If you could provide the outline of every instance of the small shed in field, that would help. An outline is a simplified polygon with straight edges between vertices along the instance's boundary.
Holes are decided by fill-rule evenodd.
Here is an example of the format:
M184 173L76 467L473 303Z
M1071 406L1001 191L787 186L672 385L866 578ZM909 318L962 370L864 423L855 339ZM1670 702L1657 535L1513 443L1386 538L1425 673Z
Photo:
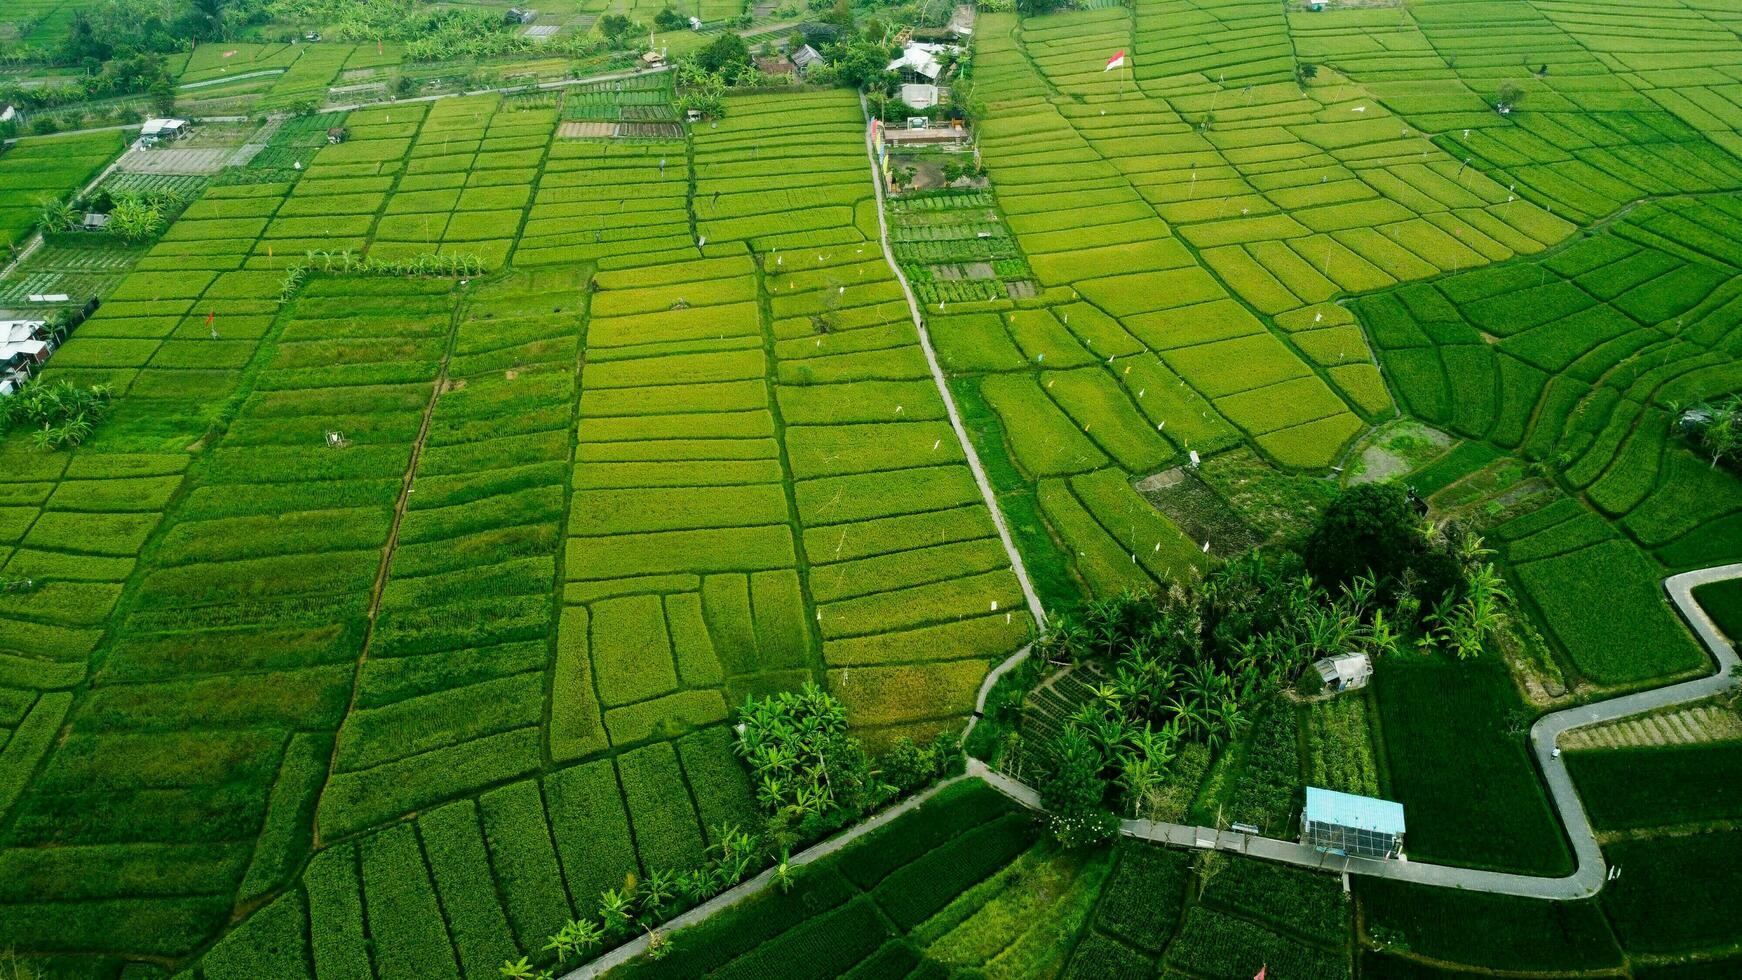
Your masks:
M799 74L805 74L811 67L824 61L820 53L808 44L804 44L791 54L791 60Z
M0 320L0 370L28 372L47 359L52 346L41 336L46 321L36 320Z
M1315 662L1314 666L1328 692L1339 692L1358 689L1366 686L1373 673L1372 661L1366 654L1352 653L1334 657L1323 658Z
M191 130L188 120L169 118L154 118L146 121L141 128L140 141L144 146L153 146L178 139Z
M1402 855L1405 826L1403 806L1397 802L1339 792L1319 787L1307 787L1301 827L1301 842L1324 852L1341 855L1393 859Z

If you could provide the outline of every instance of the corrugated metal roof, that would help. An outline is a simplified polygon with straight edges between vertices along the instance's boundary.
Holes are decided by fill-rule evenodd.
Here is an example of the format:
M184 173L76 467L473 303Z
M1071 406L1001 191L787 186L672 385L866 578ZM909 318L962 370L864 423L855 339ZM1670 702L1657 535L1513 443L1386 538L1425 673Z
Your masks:
M1307 787L1305 820L1390 834L1402 834L1406 830L1402 803L1334 791L1317 787Z

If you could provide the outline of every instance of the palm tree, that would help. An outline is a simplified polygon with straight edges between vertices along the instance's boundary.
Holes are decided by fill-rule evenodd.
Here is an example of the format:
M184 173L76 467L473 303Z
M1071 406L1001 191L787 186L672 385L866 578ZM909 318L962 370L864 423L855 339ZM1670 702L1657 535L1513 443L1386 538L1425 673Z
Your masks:
M1159 730L1146 726L1135 733L1131 741L1132 749L1163 775L1172 764L1176 756L1176 745L1178 737L1178 727L1164 727Z
M1375 609L1371 623L1366 632L1368 649L1372 654L1381 656L1395 654L1398 648L1399 636L1385 619L1383 609Z
M1091 624L1088 629L1090 637L1094 642L1100 646L1102 655L1110 660L1114 657L1119 643L1124 636L1116 623L1106 619L1102 619Z
M1499 575L1490 564L1482 564L1468 581L1463 598L1454 603L1441 603L1425 618L1436 638L1450 646L1460 660L1481 653L1489 638L1503 629L1508 620L1504 607L1511 600Z
M578 955L584 958L592 949L603 943L604 935L603 929L591 919L570 921L569 926L572 930L572 941Z
M1152 800L1164 781L1164 774L1147 759L1133 754L1125 754L1120 763L1119 784L1131 806L1131 817L1138 818L1145 804Z

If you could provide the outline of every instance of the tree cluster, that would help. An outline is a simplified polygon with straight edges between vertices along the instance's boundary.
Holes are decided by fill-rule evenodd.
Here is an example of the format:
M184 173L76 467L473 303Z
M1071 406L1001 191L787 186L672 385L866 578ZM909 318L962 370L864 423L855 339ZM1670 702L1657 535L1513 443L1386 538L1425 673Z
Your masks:
M1370 579L1378 604L1392 608L1400 628L1417 632L1418 646L1444 646L1463 658L1479 654L1508 624L1507 608L1511 601L1502 578L1487 560L1491 553L1476 534L1460 523L1433 524L1417 513L1404 487L1395 483L1362 484L1345 491L1327 508L1307 540L1304 555L1308 571L1329 586L1342 586L1361 578Z
M467 8L431 5L413 0L272 0L267 9L273 18L329 25L328 32L333 39L353 43L388 41L403 42L408 61L477 60L530 50L533 43L520 32L517 25L507 22L498 8Z
M1054 832L1066 843L1093 841L1106 826L1095 823L1111 791L1122 810L1136 816L1152 809L1180 753L1188 743L1201 742L1214 751L1225 747L1247 727L1250 707L1321 657L1359 651L1378 655L1394 650L1398 639L1375 604L1372 579L1360 579L1333 594L1304 573L1293 555L1248 552L1198 582L1158 592L1131 593L1089 603L1079 615L1063 617L1042 644L1042 653L1055 663L1095 663L1108 677L1041 750L1048 763L1038 786L1053 815Z
M784 842L814 836L854 819L892 796L894 789L877 778L861 745L848 734L845 710L841 703L810 682L800 690L779 692L763 698L749 697L739 709L737 751L749 767L757 800L768 817L768 836Z
M1410 643L1424 651L1443 649L1463 658L1481 654L1507 625L1510 598L1479 537L1456 525L1436 526L1422 520L1399 485L1364 485L1345 492L1326 509L1301 556L1287 550L1247 552L1211 572L1197 583L1091 601L1078 613L1061 617L1036 649L1053 665L1093 664L1105 678L1090 698L1034 748L1040 771L1036 779L1054 836L1068 845L1096 842L1115 830L1108 806L1140 818L1159 804L1174 763L1186 745L1199 742L1214 752L1228 746L1248 726L1252 708L1302 676L1316 660L1355 652L1385 658Z
M1742 467L1742 395L1735 395L1679 414L1677 425L1691 440L1701 453L1708 457L1714 469L1721 464Z
M0 104L13 105L24 111L51 109L96 100L143 94L151 97L154 109L160 111L174 109L174 83L167 70L164 58L152 53L132 53L106 61L82 60L89 73L67 84L36 86L27 86L15 83L0 85Z
M39 448L50 450L76 447L84 442L109 412L113 391L108 385L79 386L67 381L46 384L39 379L33 379L11 395L0 398L0 433L14 428L31 429L31 438Z

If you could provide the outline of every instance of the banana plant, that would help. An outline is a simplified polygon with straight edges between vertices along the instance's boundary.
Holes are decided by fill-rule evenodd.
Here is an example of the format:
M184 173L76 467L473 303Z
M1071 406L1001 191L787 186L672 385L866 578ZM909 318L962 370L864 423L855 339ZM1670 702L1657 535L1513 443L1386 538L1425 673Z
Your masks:
M675 874L667 869L656 869L648 874L642 884L639 894L642 913L657 917L673 896Z
M620 934L628 931L633 922L634 900L626 889L609 889L601 894L599 902L599 914L606 931L613 934Z

